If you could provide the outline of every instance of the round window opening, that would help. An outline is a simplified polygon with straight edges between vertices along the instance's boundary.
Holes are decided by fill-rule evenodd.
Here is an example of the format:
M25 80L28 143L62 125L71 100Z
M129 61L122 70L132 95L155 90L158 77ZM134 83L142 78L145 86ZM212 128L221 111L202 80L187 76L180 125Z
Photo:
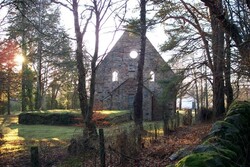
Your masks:
M134 59L137 58L138 54L137 51L131 51L130 53L130 57Z

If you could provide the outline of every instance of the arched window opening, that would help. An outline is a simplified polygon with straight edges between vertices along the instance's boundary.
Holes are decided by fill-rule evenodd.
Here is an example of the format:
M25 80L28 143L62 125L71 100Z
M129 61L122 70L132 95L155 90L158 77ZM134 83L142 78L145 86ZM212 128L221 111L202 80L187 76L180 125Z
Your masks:
M118 81L118 72L116 71L115 70L112 74L112 82Z
M155 74L152 70L150 73L150 80L148 81L153 82L155 81Z

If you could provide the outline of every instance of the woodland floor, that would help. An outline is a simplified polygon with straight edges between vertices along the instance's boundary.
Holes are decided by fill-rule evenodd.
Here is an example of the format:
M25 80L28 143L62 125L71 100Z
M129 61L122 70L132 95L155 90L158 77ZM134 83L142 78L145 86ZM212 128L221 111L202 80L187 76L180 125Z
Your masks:
M212 123L203 123L190 126L183 126L176 129L176 131L171 132L168 136L164 137L162 136L158 136L157 139L152 140L149 142L145 143L144 147L136 158L134 158L138 163L129 164L125 165L126 166L149 166L162 167L176 162L170 160L169 157L174 153L182 148L193 149L196 145L200 144L203 138L204 138L211 128ZM60 143L55 141L49 143L45 141L39 142L40 150L40 162L41 166L47 167L52 166L54 167L59 166L64 166L62 162L70 156L67 153L67 144ZM30 166L30 157L29 150L25 149L20 149L19 151L11 152L7 152L0 149L0 167L26 167ZM16 145L22 145L26 146L25 141L21 140L14 140L9 144ZM118 161L115 157L112 162L117 161L113 164L111 164L112 161L107 162L109 167L115 166L125 166L117 162ZM88 163L80 166L99 166L98 161L99 163L98 157L95 163ZM72 161L72 165L65 165L72 167L74 163ZM143 163L139 162L143 160ZM1 147L1 141L0 144Z
M174 153L181 149L186 148L188 149L186 150L191 150L196 146L201 143L203 139L209 132L211 128L212 124L213 123L200 123L202 124L198 124L190 126L186 126L178 127L176 131L172 132L167 136L165 137L161 136L154 142L149 143L143 150L140 155L140 156L145 157L154 164L157 164L154 166L159 166L159 167L168 165L176 163L177 159L173 161L172 161L168 158Z

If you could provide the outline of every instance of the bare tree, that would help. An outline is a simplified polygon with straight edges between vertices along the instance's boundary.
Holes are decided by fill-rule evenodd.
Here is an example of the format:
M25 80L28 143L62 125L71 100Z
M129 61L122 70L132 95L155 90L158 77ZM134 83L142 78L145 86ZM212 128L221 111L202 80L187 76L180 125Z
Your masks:
M204 93L206 93L205 100L206 106L208 106L208 94L207 90L208 86L208 73L211 72L212 77L213 99L213 103L214 111L218 116L225 112L224 95L224 69L225 58L224 45L224 33L222 27L218 23L215 14L207 12L207 7L200 3L198 4L189 3L182 0L179 2L175 2L169 1L165 2L166 6L159 12L164 21L166 20L166 24L171 26L174 28L166 31L170 34L177 33L172 36L173 42L170 41L165 47L168 49L177 48L179 56L175 56L179 58L188 57L187 56L191 57L192 54L201 55L201 57L196 56L197 63L193 63L196 67L202 69L203 66L205 68L204 72L200 74L205 78ZM221 6L220 9L222 11L223 7L222 1L215 1L218 3L217 6ZM227 79L227 86L229 87L231 81ZM176 23L169 22L174 19ZM195 79L200 76L196 75ZM208 67L210 71L207 71L207 67ZM227 69L227 76L229 75ZM201 105L203 100L201 99ZM209 27L211 27L211 32ZM202 50L203 54L201 54Z
M141 141L141 132L143 129L143 110L142 106L143 102L143 72L145 55L146 39L146 33L147 29L146 22L146 7L147 1L145 0L141 0L140 3L140 36L141 40L140 49L140 54L138 62L137 79L137 91L135 96L134 105L134 119L135 125L136 127L138 144L140 145Z
M85 130L84 132L84 136L89 136L89 137L97 135L96 128L95 124L92 119L93 115L93 109L95 89L95 85L96 69L100 60L105 56L105 52L102 56L99 52L100 32L102 27L111 16L118 14L114 12L121 11L122 8L127 9L124 7L127 1L121 1L121 0L114 2L111 0L102 0L98 1L96 0L92 0L89 3L81 4L76 0L67 1L68 3L61 2L54 0L52 1L65 7L70 10L73 14L74 20L74 26L76 41L76 57L78 73L78 89L80 105L81 110L84 121ZM95 46L93 54L88 54L82 49L85 47L84 40L85 35L89 24L94 19L95 37ZM88 73L90 76L90 83L89 81L90 88L88 93L87 82L87 77ZM79 10L82 4L84 6L80 12ZM88 68L90 62L90 71ZM85 22L82 24L80 23ZM80 26L83 25L83 27Z

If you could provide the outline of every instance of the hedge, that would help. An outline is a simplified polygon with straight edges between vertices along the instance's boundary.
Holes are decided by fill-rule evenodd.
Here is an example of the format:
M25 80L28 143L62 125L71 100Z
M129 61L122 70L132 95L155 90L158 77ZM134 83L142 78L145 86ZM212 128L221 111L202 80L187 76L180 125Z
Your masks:
M240 101L232 103L229 110L226 114L226 118L222 121L218 121L214 123L210 132L205 139L203 143L195 148L191 154L179 160L177 164L173 165L169 165L169 167L215 167L242 167L247 165L249 151L250 137L250 102L244 101Z
M21 113L18 118L20 124L24 124L28 125L37 124L56 125L68 125L79 124L80 120L77 118L82 117L76 114L68 113Z

